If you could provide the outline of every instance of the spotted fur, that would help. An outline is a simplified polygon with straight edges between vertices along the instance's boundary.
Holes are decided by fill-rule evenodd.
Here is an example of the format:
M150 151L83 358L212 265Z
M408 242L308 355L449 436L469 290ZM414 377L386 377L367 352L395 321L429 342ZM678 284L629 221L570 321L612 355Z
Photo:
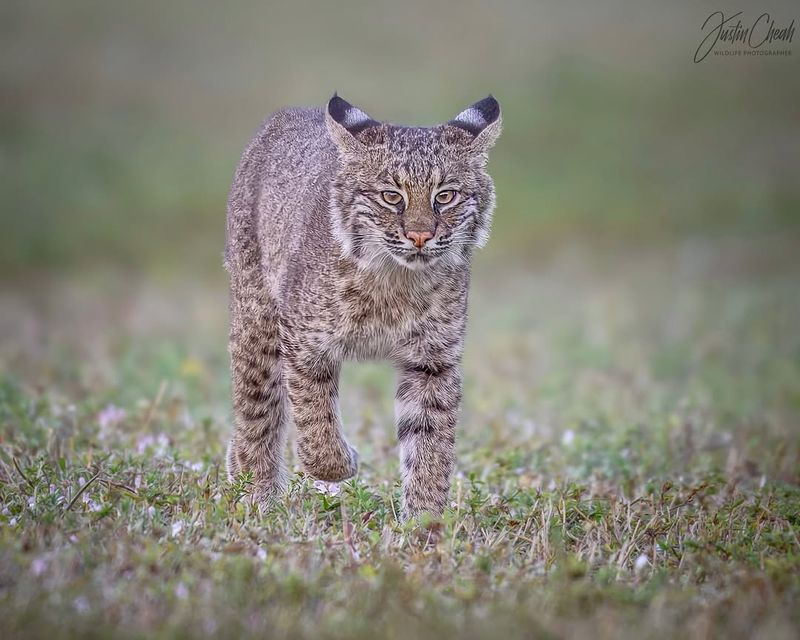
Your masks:
M460 365L464 340L471 255L489 236L495 189L485 169L488 151L501 131L500 107L492 96L468 108L447 124L429 128L403 127L376 121L335 95L324 109L294 108L274 113L246 148L236 173L228 203L226 266L230 274L230 348L235 426L227 454L230 478L248 470L253 473L256 499L265 504L286 486L284 451L288 423L293 422L297 431L297 455L308 474L325 481L341 481L356 474L359 457L343 436L338 400L338 378L343 359L388 358L397 368L396 414L403 488L403 515L411 518L425 511L440 514L445 505L454 461L455 430L462 393ZM456 192L454 201L442 206L434 198L442 189ZM388 191L402 195L401 202L390 206L382 194ZM419 248L412 239L415 233L431 237Z

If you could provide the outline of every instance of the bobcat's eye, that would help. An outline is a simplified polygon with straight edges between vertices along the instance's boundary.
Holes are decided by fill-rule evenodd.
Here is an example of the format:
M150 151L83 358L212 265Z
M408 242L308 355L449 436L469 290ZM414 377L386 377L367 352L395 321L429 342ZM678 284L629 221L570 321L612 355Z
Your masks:
M437 193L435 197L435 201L437 204L444 205L452 203L456 197L456 190L444 190Z
M398 205L403 201L403 197L400 193L393 191L383 191L381 194L382 199L388 204L394 206Z

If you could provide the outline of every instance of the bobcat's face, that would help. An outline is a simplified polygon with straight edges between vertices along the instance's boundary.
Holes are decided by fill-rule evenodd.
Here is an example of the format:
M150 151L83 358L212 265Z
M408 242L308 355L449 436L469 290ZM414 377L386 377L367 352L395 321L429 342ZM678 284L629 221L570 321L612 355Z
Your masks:
M466 260L474 246L483 246L488 238L494 201L494 184L485 169L488 151L500 132L500 110L496 100L490 97L470 107L449 123L431 128L403 127L374 121L362 111L335 95L329 103L326 114L327 128L339 152L340 164L331 194L334 231L346 253L368 268L376 268L396 262L411 269L421 269L441 261L458 264Z

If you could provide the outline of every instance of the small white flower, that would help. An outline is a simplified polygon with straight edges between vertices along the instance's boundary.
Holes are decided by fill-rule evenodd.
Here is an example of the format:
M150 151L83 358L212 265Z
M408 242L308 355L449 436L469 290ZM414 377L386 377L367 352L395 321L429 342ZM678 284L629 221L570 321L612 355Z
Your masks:
M37 577L42 575L46 571L47 567L47 562L43 557L38 557L33 560L31 564L31 572Z
M17 519L18 518L14 517L9 521L9 526L14 527L16 527L17 523Z
M137 441L137 452L142 455L147 449L151 447L154 442L153 436L149 434L140 437Z
M218 628L218 623L212 618L207 618L203 623L203 628L206 634L210 636L215 635Z
M156 436L150 434L146 434L138 439L137 444L137 451L140 455L149 451L160 456L164 455L169 445L169 437L165 434L161 433Z
M69 541L74 544L78 542L79 539L78 539L77 535L73 534L69 537Z
M155 516L156 512L156 510L154 506L150 506L147 511L150 518L152 518Z
M197 463L192 463L190 466L191 470L196 471L194 472L199 472L203 471L205 465L201 462L195 462Z
M167 435L162 433L157 435L156 444L157 442L156 453L159 455L163 455L166 451L169 445L169 439Z
M81 614L87 614L90 610L90 604L88 599L84 596L79 596L73 601L73 605L76 611Z
M171 533L172 537L178 536L182 531L184 527L183 521L174 521L171 527Z
M562 445L568 446L572 444L575 438L575 434L573 430L569 429L562 434Z
M182 600L186 600L188 598L189 594L188 588L186 586L183 582L179 582L175 588L175 593L176 597Z
M118 425L126 416L126 412L122 409L112 404L109 404L98 414L97 419L101 431L106 431Z
M257 551L256 555L258 559L263 561L267 559L267 554L266 550L260 547Z
M649 560L647 554L643 553L637 557L634 563L634 569L637 574L645 570L649 565Z
M81 498L82 502L90 512L96 512L102 510L102 505L90 497L89 493L84 493Z
M325 494L331 496L335 496L339 495L340 491L340 486L338 483L321 481L322 480L318 480L314 482L314 488L320 493Z

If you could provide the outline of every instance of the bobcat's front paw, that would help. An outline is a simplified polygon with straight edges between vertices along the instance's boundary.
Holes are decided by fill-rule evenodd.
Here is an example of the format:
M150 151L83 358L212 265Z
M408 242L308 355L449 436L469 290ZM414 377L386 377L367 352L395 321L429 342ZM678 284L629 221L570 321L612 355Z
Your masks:
M357 474L359 458L356 450L347 443L332 448L319 447L315 449L307 446L302 442L298 442L298 456L306 472L316 479L328 482L340 482L350 478Z

